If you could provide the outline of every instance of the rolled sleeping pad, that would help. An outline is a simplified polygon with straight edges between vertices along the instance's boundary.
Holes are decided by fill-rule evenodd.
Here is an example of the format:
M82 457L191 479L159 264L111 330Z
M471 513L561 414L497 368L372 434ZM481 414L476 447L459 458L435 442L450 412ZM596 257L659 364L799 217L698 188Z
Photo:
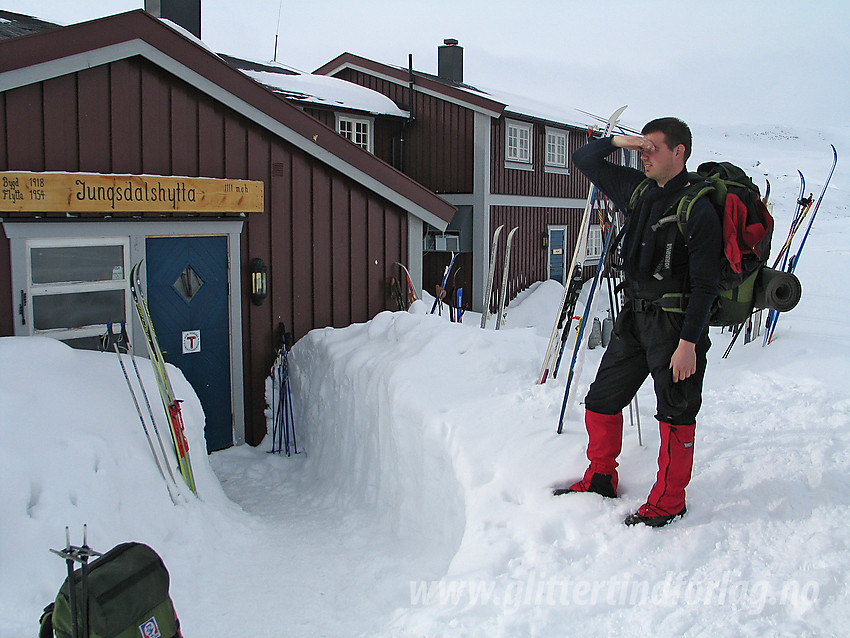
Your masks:
M798 278L792 273L778 271L764 266L761 270L756 282L754 292L754 304L756 308L766 308L782 312L787 312L794 308L800 300L802 292L802 287Z

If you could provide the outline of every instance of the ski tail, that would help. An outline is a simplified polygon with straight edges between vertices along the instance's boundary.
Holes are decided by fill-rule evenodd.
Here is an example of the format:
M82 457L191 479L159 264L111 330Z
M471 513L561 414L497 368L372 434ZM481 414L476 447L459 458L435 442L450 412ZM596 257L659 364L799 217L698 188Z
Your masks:
M498 312L496 319L496 330L500 329L504 323L505 315L505 308L507 287L511 258L512 242L519 227L514 227L509 233L507 237L503 268L502 278L499 301Z
M485 329L489 320L490 314L490 307L495 271L495 261L499 238L504 226L500 224L496 229L493 235L491 247L490 259L489 263L488 278L482 305L482 315L480 327Z
M833 156L833 161L830 169L818 198L812 209L808 224L797 251L789 258L786 272L793 273L798 265L800 257L805 246L817 213L828 187L837 165L838 155L835 146L831 145ZM768 319L769 325L766 331L764 345L768 345L772 341L775 329L780 315L780 311L770 311ZM788 252L790 256L790 246Z
M578 358L583 337L593 306L593 302L600 278L603 271L608 253L612 245L612 240L616 234L614 225L610 224L597 265L596 273L592 282L582 317L579 323L563 399L557 431L560 435L563 427L563 421L570 396L573 382L576 375Z
M404 271L407 283L408 297L409 302L408 306L419 299L409 270L405 265L399 262L394 262Z
M570 283L565 288L559 307L538 378L538 383L545 383L548 378L552 365L552 360L556 353L556 345L561 337L566 324L567 316L572 316L575 307L569 308L567 304L568 299L571 295ZM590 223L592 210L597 194L596 186L591 184L586 201L584 212L579 226L578 239L569 267L565 272L574 274L578 265L579 269L583 263L581 250L586 248L586 237ZM615 111L608 120L602 135L607 136L617 126L620 116L627 107L623 106Z

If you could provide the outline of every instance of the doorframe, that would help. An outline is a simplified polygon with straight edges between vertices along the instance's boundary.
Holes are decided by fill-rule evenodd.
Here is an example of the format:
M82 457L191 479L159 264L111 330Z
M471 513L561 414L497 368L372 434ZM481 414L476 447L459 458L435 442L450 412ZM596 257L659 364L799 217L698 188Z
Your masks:
M245 426L241 299L242 287L240 238L243 226L243 220L176 221L172 222L148 221L51 222L42 220L34 222L5 220L2 225L10 244L10 256L12 275L12 291L26 290L28 269L27 242L31 240L66 240L99 238L104 237L129 238L129 267L146 257L145 241L149 237L212 236L227 236L228 257L230 380L233 415L234 441L237 445L245 442ZM128 331L133 344L144 338L140 322L132 308L127 307ZM31 336L31 326L24 324L16 306L17 298L13 295L14 335L19 336ZM143 289L146 290L146 273L144 267L139 271ZM146 350L136 348L137 354L144 355Z

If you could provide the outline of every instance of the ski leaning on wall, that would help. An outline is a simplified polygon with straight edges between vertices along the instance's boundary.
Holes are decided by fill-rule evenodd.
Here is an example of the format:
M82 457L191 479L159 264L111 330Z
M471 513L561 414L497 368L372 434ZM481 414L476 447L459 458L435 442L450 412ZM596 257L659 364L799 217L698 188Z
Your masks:
M490 315L490 305L495 273L495 262L499 238L504 226L500 225L496 229L493 235L491 249L488 274L488 278L482 305L482 315L480 327L483 329L486 328Z
M184 480L193 493L197 493L189 453L189 446L186 438L180 405L180 401L175 398L174 391L167 373L166 363L162 354L150 316L146 299L141 290L141 282L139 278L141 261L132 267L130 278L130 290L137 313L142 326L150 359L154 372L160 396L168 418L171 433L180 472Z
M503 326L506 316L505 307L506 303L507 285L511 259L512 245L514 237L519 227L514 227L507 236L505 253L503 262L503 269L498 309L497 313L495 330L499 330Z
M416 291L410 272L407 267L403 264L399 262L395 262L402 270L404 272L407 284L408 307L419 298Z
M597 196L597 188L591 184L587 198L585 208L579 227L577 241L567 273L570 278L569 283L565 287L537 382L541 384L546 382L554 366L556 358L562 350L569 333L570 324L575 310L575 305L582 282L581 273L584 258L583 251L586 251L586 241L592 213ZM627 107L623 106L614 112L608 120L602 133L602 137L607 137L619 122L619 117Z
M502 275L496 315L495 329L499 331L503 327L506 316L505 306L506 306L507 287L511 258L513 238L520 227L515 227L508 233L502 267ZM486 328L491 316L490 310L495 277L496 261L499 237L504 226L500 225L494 233L492 242L486 290L484 296L480 328Z
M442 307L443 299L446 293L446 288L450 274L454 266L456 260L459 254L453 252L450 262L444 271L444 274L441 283L437 288L436 293L436 297L429 314L434 314L439 306L440 316L442 315Z

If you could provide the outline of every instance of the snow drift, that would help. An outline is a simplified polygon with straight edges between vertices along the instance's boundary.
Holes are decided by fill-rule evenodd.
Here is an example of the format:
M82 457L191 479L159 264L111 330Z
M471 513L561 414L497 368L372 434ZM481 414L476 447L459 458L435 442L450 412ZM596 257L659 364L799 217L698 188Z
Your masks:
M300 455L287 458L244 446L205 456L201 407L178 369L170 370L184 413L199 497L184 489L174 505L152 459L114 353L79 352L45 338L0 338L0 636L33 636L42 607L56 595L66 566L47 549L63 545L66 524L75 543L88 523L90 545L102 552L127 539L145 542L161 553L172 576L172 593L186 636L602 636L839 636L849 624L850 500L850 342L847 337L850 259L846 169L840 163L797 272L804 287L801 305L780 319L773 345L737 345L728 359L720 359L729 336L713 330L687 517L665 529L626 528L621 520L642 502L654 480L657 444L652 389L647 385L639 395L644 446L638 445L635 426L627 426L620 469L622 497L611 502L587 494L553 499L550 486L581 476L585 465L580 399L591 379L602 350L589 350L562 436L555 433L563 390L563 376L542 386L534 384L561 289L551 281L536 285L512 302L504 330L480 330L475 314L459 325L429 314L421 302L408 313L382 313L366 324L314 331L296 343L291 358ZM723 157L772 182L778 235L787 229L798 185L795 168L803 169L816 193L830 156L824 133L772 128L758 131L695 132L705 160ZM156 387L147 361L138 359L149 393ZM829 134L841 151L848 146L845 128Z

